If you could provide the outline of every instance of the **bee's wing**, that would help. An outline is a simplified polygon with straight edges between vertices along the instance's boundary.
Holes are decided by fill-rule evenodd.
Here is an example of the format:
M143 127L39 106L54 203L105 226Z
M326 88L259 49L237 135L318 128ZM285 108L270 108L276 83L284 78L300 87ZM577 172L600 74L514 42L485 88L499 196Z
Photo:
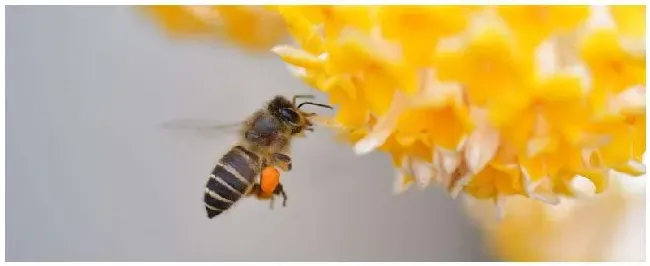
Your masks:
M193 132L201 135L205 137L214 137L226 134L236 134L239 130L243 124L243 121L234 122L226 123L214 120L204 119L174 119L161 124L161 127L168 130L172 130L189 132Z

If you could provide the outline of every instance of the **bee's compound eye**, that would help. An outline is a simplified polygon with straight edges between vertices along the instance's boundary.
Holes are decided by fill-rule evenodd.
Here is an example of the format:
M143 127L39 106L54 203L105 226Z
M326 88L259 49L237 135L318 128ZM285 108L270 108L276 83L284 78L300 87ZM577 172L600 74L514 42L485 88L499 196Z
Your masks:
M298 114L293 110L292 109L284 108L285 109L281 109L280 112L281 115L284 120L293 123L298 123L300 119Z

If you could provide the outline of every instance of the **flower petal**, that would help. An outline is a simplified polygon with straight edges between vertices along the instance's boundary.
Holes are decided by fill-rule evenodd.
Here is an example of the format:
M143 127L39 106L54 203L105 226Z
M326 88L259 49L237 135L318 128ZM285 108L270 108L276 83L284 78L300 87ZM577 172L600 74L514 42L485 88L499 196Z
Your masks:
M402 194L412 186L415 180L415 178L407 173L405 173L401 170L397 170L396 173L396 177L394 185L394 191L393 189L394 194Z
M320 57L300 49L295 48L287 45L280 45L272 48L271 51L277 54L286 62L295 66L301 67L309 69L323 69L325 61Z
M486 123L485 123L478 126L471 134L467 140L464 151L465 159L471 172L476 173L480 172L487 163L493 158L496 153L500 143L499 142L500 138L499 133L496 129Z

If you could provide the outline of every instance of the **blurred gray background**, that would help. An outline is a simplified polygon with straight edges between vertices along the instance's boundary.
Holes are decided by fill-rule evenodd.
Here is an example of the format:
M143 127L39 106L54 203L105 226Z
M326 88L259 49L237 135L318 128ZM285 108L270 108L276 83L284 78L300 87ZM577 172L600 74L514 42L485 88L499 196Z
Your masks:
M414 189L401 196L392 196L393 172L389 158L381 153L357 158L348 146L334 143L329 132L320 131L294 144L294 170L282 177L289 195L288 207L270 210L267 202L244 200L228 213L213 220L207 219L201 200L205 183L215 162L236 139L231 135L207 137L201 135L161 129L160 123L179 118L196 118L232 122L243 118L275 94L292 94L314 92L289 75L279 58L252 56L225 44L170 40L157 25L131 7L6 7L6 258L10 261L338 261L476 261L490 260L483 252L480 236L463 213L459 203L435 188L420 192Z

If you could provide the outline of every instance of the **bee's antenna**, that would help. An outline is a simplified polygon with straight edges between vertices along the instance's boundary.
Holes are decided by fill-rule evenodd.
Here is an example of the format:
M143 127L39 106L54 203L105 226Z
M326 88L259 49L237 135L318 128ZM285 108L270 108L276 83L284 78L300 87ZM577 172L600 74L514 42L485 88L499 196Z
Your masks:
M299 104L297 108L299 109L304 105L312 105L326 108L330 109L334 109L329 105L316 103L310 102L304 102L300 104Z
M297 99L313 99L315 98L314 95L298 94L300 95L294 95L292 98L292 104L296 105L295 104Z

